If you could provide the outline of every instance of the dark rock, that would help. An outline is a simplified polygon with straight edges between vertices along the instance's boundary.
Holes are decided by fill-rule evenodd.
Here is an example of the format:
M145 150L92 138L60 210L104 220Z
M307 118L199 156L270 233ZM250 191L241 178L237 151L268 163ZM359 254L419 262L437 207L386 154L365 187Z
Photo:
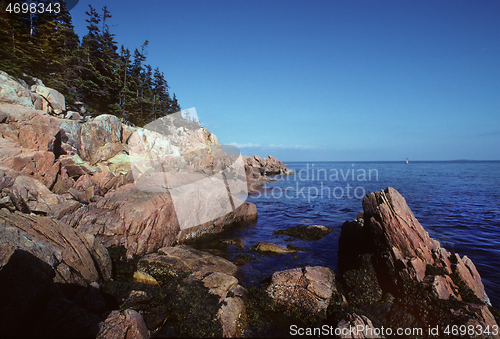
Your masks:
M324 226L318 225L311 225L309 226L297 226L273 232L273 235L285 235L298 238L304 240L319 240L333 231L333 228L329 228Z

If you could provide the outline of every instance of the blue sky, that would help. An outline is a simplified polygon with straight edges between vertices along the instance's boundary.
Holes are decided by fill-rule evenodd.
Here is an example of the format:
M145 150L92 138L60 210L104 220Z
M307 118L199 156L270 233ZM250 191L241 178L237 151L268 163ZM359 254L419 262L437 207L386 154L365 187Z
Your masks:
M195 107L203 125L217 135L221 143L238 146L244 154L273 155L284 161L346 161L399 160L408 157L412 160L451 160L455 159L500 160L500 0L468 1L326 1L160 0L152 1L108 0L81 0L71 12L77 33L81 36L86 33L85 13L89 4L98 9L106 4L112 15L109 24L117 42L131 49L138 48L147 38L150 42L146 63L161 69L183 108Z

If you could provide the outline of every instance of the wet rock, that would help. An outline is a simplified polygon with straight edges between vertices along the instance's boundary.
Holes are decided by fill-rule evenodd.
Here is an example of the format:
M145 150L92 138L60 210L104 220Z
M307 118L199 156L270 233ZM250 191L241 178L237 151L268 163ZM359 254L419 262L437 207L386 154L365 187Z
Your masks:
M145 271L151 266L171 271L173 274L177 274L181 272L195 272L199 271L208 272L221 272L232 276L236 274L237 268L234 264L223 258L201 251L197 250L185 245L181 245L173 247L164 247L158 250L158 253L149 254L141 258L138 264L139 269Z
M279 254L290 253L294 253L298 251L294 249L290 249L284 246L277 244L265 242L262 242L255 246L255 250L263 252L270 252Z
M146 273L138 271L136 271L135 273L134 271L133 279L134 281L143 283L151 285L158 285L158 282L153 277Z
M305 240L319 240L333 231L333 228L329 228L324 226L318 225L312 225L308 226L297 226L273 232L273 235L285 235Z
M275 306L279 309L289 309L294 305L305 311L313 313L325 312L333 295L338 294L335 282L335 275L329 268L318 266L313 267L308 266L304 268L297 268L276 272L272 275L271 282L266 290L269 295L274 301Z

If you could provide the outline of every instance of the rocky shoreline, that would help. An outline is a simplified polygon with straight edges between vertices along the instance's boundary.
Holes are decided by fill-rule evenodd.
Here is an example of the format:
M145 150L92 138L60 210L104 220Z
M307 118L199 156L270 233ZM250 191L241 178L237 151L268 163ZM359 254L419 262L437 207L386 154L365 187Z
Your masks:
M368 194L362 201L363 210L354 221L343 223L339 242L339 274L328 268L314 265L275 272L256 287L242 286L238 266L244 258L233 261L192 247L189 243L258 218L255 204L239 201L232 193L238 182L234 177L245 176L247 193L255 192L274 175L288 175L291 171L276 158L242 157L242 174L223 176L224 189L212 191L210 196L176 205L174 183L211 182L216 174L224 171L237 161L235 155L227 154L214 135L202 127L171 116L162 121L163 133L130 126L109 114L86 119L83 112L67 111L63 95L37 81L32 87L0 71L0 318L0 334L8 336L130 338L169 337L285 337L310 334L298 329L327 329L336 337L391 337L390 333L372 334L379 328L422 328L424 334L406 337L433 337L428 328L439 328L441 337L454 337L454 332L445 333L445 327L482 329L481 337L498 338L499 311L491 307L478 271L470 259L447 251L424 230L399 193L392 188ZM319 225L286 230L283 234L315 241L332 230ZM261 252L290 253L299 250L261 242L254 249ZM229 198L231 208L213 219L209 203L223 204ZM182 214L195 214L201 221L193 227L185 227L178 221ZM342 335L358 325L366 329L354 335ZM157 179L168 172L170 176L168 182ZM157 163L146 163L153 152ZM225 239L239 247L238 239Z

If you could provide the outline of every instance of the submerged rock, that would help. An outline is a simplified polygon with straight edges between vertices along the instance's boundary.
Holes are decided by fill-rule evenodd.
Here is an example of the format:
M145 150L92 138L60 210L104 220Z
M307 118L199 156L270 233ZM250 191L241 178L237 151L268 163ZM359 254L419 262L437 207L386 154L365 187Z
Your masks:
M297 226L273 232L273 235L285 235L305 240L319 240L333 231L333 228L326 227L321 225L310 225L308 226Z
M297 249L293 249L288 247L277 244L266 242L262 242L258 244L253 248L257 251L266 252L270 252L279 254L292 253L298 252L298 250Z

